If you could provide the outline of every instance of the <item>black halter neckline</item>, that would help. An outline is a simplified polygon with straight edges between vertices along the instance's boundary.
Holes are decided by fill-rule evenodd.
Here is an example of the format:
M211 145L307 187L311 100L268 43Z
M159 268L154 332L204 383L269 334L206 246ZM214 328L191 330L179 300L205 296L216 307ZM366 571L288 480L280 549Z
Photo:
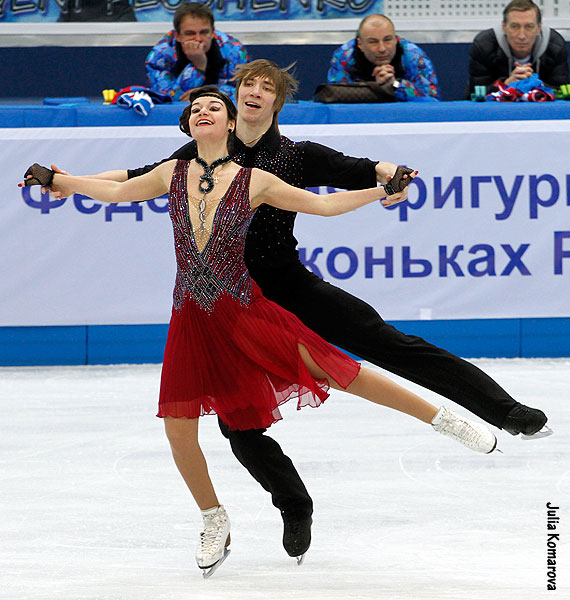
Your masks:
M200 182L198 185L199 190L204 194L211 192L214 187L213 173L215 168L228 162L232 159L229 154L224 157L215 160L209 166L201 157L197 156L195 160L204 170L204 174L200 176Z

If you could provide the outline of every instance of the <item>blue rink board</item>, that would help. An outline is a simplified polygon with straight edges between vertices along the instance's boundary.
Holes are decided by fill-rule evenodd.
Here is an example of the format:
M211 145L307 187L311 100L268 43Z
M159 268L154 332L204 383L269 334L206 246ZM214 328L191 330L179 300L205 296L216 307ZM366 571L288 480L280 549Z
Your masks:
M375 104L325 104L308 101L300 101L286 104L279 116L279 124L383 123L416 122L550 120L570 119L570 101L560 101L540 103L504 103L494 102L480 103L464 101L444 102L418 102ZM63 102L58 105L0 105L0 128L55 127L152 126L177 125L185 103L175 103L155 106L147 118L114 105L107 106L97 103L70 98L70 103Z
M161 362L168 325L124 325L102 326L87 325L52 327L0 327L0 365L37 365L135 363ZM551 357L570 356L570 317L533 319L491 319L436 321L405 321L392 323L404 332L417 335L460 356L471 357ZM280 115L280 124L390 122L422 122L557 119L570 119L570 102L560 101L535 105L528 103L481 103L463 102L386 104L380 105L328 105L303 101L286 105ZM0 106L0 127L63 127L96 126L176 125L183 104L156 106L147 120L131 111L70 98L68 102L45 106Z
M61 365L111 364L124 363L161 363L168 326L164 325L104 325L25 327L0 327L0 366ZM570 357L570 318L543 318L539 319L492 319L429 321L395 321L391 323L403 332L419 336L455 354L466 357Z

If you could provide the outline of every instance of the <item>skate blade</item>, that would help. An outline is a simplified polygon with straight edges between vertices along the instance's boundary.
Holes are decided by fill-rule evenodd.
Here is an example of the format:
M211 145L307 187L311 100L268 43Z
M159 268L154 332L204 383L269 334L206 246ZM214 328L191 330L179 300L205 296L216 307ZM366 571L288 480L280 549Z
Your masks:
M221 558L213 565L209 567L205 568L199 567L203 569L203 573L202 574L204 579L210 578L221 565L225 560L231 551L229 548L225 547L224 552Z
M302 565L304 560L305 554L303 554L300 556L295 557L297 562L297 565L300 566Z
M546 425L544 425L543 428L534 434L530 435L521 434L521 440L533 440L542 438L550 436L554 433L552 429Z

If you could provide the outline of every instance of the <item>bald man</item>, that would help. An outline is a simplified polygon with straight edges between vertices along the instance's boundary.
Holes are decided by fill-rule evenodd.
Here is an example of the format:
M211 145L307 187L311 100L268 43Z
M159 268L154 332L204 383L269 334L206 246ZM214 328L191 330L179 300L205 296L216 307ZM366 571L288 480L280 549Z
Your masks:
M365 18L360 24L356 37L335 50L331 60L327 78L328 83L349 83L361 81L367 81L379 83L388 99L394 101L406 101L422 98L441 99L436 75L430 60L423 50L414 44L397 36L392 21L383 15L375 14Z

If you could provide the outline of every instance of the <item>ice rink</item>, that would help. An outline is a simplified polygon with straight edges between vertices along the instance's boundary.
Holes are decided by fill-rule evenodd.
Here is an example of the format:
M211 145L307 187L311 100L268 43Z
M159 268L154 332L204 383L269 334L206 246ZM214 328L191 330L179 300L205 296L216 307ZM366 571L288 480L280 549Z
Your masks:
M1 478L0 598L12 600L339 600L366 599L501 600L570 599L570 359L501 359L473 361L501 383L518 401L545 409L555 436L528 442L496 430L503 454L478 455L408 417L335 391L320 409L284 407L285 419L270 430L295 462L315 502L313 543L302 567L286 555L281 544L282 522L268 495L236 461L212 416L201 419L201 441L217 491L232 520L232 554L210 580L203 580L193 558L200 528L200 516L174 465L156 410L160 365L88 367L0 368ZM547 533L559 533L553 548L556 554L556 591L547 591ZM559 507L557 530L548 532L546 503ZM431 393L420 391L430 402L455 406Z

